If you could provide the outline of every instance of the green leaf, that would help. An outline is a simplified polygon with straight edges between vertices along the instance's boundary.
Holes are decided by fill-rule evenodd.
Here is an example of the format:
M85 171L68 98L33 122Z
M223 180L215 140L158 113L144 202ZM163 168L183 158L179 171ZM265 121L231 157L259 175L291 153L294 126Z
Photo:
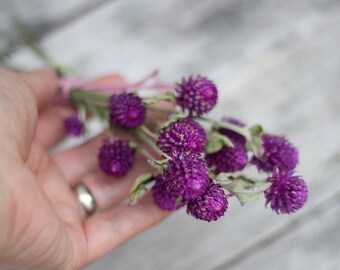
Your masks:
M174 103L176 102L176 97L174 93L170 92L167 92L163 95L157 96L149 98L143 99L143 103L146 105L151 105L159 103L161 101L168 101Z
M255 125L250 128L251 138L251 140L247 142L246 146L247 150L253 152L254 154L257 158L261 158L263 156L264 150L262 143L262 139L261 137L263 133L263 129L261 125Z
M234 146L231 140L227 137L217 132L211 132L208 136L207 144L205 150L208 154L214 153L220 150L223 146L232 147Z
M180 113L173 115L169 120L165 122L161 128L161 132L163 129L164 128L166 128L171 124L178 121L179 120L183 119L188 117L188 114L186 113Z
M256 181L246 177L242 176L238 176L237 178L227 177L225 175L219 177L219 181L223 188L234 194L238 199L242 205L243 205L259 198L262 193L270 187L271 183L264 181Z
M153 181L153 174L151 173L147 173L139 176L136 180L133 186L130 191L129 197L132 202L136 202L138 199L140 195L141 191L142 191L145 189L146 185L152 181Z

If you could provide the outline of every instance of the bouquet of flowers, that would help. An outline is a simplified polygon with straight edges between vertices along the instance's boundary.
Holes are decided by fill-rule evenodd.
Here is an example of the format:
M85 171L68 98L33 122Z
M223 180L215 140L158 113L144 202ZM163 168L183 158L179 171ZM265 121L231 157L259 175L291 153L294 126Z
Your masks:
M290 143L286 138L268 133L260 125L248 126L236 118L226 117L219 120L205 116L217 105L218 91L214 83L205 76L190 76L172 85L161 83L155 80L157 71L140 82L133 84L123 84L105 85L65 79L60 79L60 84L65 100L77 108L77 113L65 120L65 128L71 136L81 136L86 133L86 123L88 116L100 118L108 124L111 131L98 152L98 165L104 173L114 178L126 175L136 161L136 152L140 152L149 160L150 172L140 175L136 180L130 192L130 201L135 202L146 192L152 192L155 203L164 210L171 211L186 207L187 213L198 219L210 222L219 219L228 209L228 201L234 196L243 205L256 199L264 194L267 204L278 214L291 214L302 208L307 200L308 190L304 180L299 176L295 175L294 171L299 161L297 148ZM246 166L255 166L261 178L255 178L245 173ZM142 95L140 89L151 89L152 95ZM201 125L204 121L205 128Z

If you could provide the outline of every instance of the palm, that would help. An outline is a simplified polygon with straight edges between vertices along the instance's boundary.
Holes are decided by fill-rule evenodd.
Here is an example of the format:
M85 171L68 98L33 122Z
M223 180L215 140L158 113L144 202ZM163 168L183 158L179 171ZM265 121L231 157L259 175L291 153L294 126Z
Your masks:
M76 269L99 258L108 251L126 240L132 236L164 218L167 214L157 209L147 197L135 206L121 205L120 202L125 199L132 182L139 173L145 170L145 161L140 158L134 169L126 179L111 180L98 170L96 152L102 141L101 135L80 146L51 156L48 152L48 148L58 142L64 135L62 127L63 118L71 113L70 108L55 106L45 108L38 119L34 117L34 104L24 107L21 113L28 115L29 121L23 121L14 128L13 136L5 136L13 145L17 144L18 151L12 150L16 147L0 146L0 153L2 157L0 164L2 179L0 189L6 191L0 212L0 220L7 223L1 223L0 248L0 263L10 266L37 269ZM93 193L102 212L86 220L71 187L80 181L85 182ZM29 82L31 89L37 98L39 109L45 106L46 97L40 97L37 88L41 87L34 80ZM19 78L5 71L5 76ZM17 116L18 112L14 110L13 117ZM27 93L20 93L27 99ZM37 129L32 128L37 122ZM7 108L13 108L12 104Z

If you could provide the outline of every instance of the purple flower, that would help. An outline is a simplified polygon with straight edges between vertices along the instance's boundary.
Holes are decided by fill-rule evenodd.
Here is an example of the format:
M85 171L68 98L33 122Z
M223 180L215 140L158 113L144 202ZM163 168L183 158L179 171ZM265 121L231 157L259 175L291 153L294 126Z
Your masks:
M190 152L196 154L200 154L203 152L206 142L206 135L204 130L202 126L197 122L188 118L186 118L173 123L168 127L163 129L162 133L158 139L158 145L163 152L169 155L174 151L179 152Z
M179 198L172 196L167 190L166 185L161 175L159 175L155 177L155 184L153 188L153 197L155 202L161 209L169 211L173 211L178 209L184 204L180 203Z
M133 164L135 155L135 150L129 146L128 142L122 140L118 138L111 138L106 140L100 150L99 155L99 163L100 167L107 175L116 176L116 177L125 175L131 168Z
M198 219L210 222L211 221L215 221L224 215L228 208L228 202L227 197L224 191L220 185L211 183L202 196L196 199L197 200L192 200L188 203L187 208L187 213L193 216Z
M246 140L243 136L238 133L228 129L224 128L220 128L219 131L219 132L227 137L235 144L240 144L244 146L246 144ZM242 122L236 119L232 118L223 118L223 121L227 123L229 123L235 125L239 127L245 127L245 124Z
M170 194L171 194L175 197L182 197L186 202L192 199L199 198L197 197L201 196L211 181L208 175L209 171L206 162L202 158L197 155L191 154L193 153L173 153L173 157L167 164L167 169L163 175L164 181Z
M296 148L287 140L283 137L279 136L274 136L266 134L262 135L262 139L264 150L264 154L260 159L253 156L251 163L257 166L258 169L267 172L272 172L276 166L281 170L285 170L289 171L294 170L298 163L299 158L298 157L298 152Z
M214 153L208 154L206 155L206 159L208 166L214 170L216 174L223 172L228 172L232 173L233 172L242 171L246 167L248 159L247 154L245 147L240 145L234 144L234 147L227 147L225 146L220 150Z
M85 132L84 124L80 121L79 117L75 113L75 115L69 117L64 120L64 126L68 134L72 136L78 137L84 134Z
M178 95L177 100L177 104L181 107L183 111L188 111L190 115L195 115L199 116L211 110L215 106L217 102L218 94L217 89L213 82L207 78L202 76L190 76L190 77L181 81L181 83L178 83L176 87L176 91Z
M112 124L122 128L135 128L143 124L146 116L146 110L144 106L141 98L132 94L122 94L118 95L112 95L109 100L109 104L110 118Z
M303 179L298 176L294 176L292 171L280 171L276 168L274 171L273 176L266 180L272 183L269 189L265 191L266 205L270 204L270 207L278 214L288 214L293 213L303 207L307 200L308 194L308 190L306 185Z

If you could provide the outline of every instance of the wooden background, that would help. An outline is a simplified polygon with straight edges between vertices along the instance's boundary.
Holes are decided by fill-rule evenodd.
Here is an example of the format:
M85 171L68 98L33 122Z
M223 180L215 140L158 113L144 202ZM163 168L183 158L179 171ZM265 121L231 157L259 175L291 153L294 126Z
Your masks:
M159 1L153 0L137 1L80 0L68 1L34 0L0 0L0 49L2 57L7 56L6 62L28 68L42 65L27 49L12 44L19 37L10 20L12 12L17 13L34 29L45 49L61 63L74 66L78 77L92 78L105 73L119 71L132 81L140 78L155 68L160 68L164 79L172 81L192 73L200 73L211 77L217 84L220 90L219 106L211 113L217 117L221 115L236 115L251 125L260 121L270 132L287 135L301 150L301 163L297 171L306 179L310 191L308 204L299 214L288 216L277 216L268 209L264 209L264 200L242 207L235 201L231 202L228 214L217 222L209 224L187 217L184 211L179 211L163 223L123 245L86 270L100 269L179 270L185 269L208 270L272 270L336 270L340 267L340 0L177 0Z

